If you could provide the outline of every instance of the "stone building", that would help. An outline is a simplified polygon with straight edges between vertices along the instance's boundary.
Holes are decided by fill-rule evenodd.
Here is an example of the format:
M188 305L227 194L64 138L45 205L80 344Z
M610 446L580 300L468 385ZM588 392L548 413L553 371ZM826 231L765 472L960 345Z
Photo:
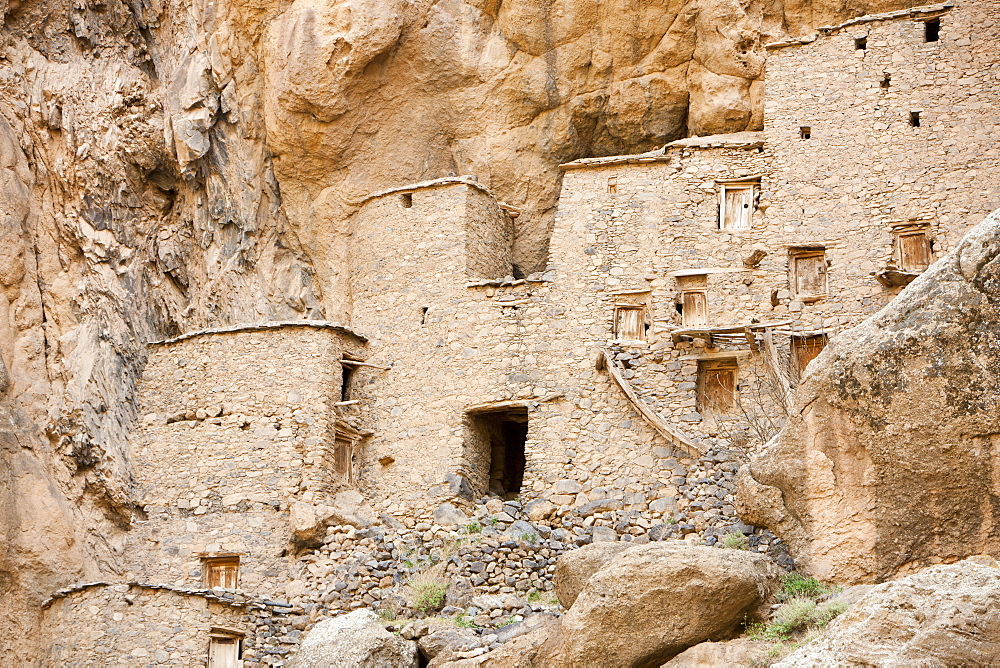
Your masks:
M135 589L127 614L186 628L163 641L169 659L142 653L149 665L203 661L214 637L238 638L247 663L280 664L281 634L267 630L282 607L268 597L313 605L313 617L334 608L321 589L285 586L301 578L315 584L328 574L301 554L322 543L326 526L382 522L394 531L426 536L444 503L470 512L474 502L490 495L533 508L534 524L579 545L597 535L640 541L673 532L696 542L737 521L729 497L741 454L777 431L795 383L830 337L872 315L1000 201L1000 147L990 133L1000 126L999 1L936 5L856 19L801 40L769 46L764 131L679 140L648 154L584 159L566 164L546 272L517 278L510 251L516 214L470 176L415 184L369 196L349 221L350 323L277 323L197 333L152 346L139 398L146 416L135 436L136 499L146 515L130 533L131 570L121 582L62 592L48 609L49 624L65 638L92 607L111 606ZM124 653L126 639L102 645L97 634L76 644L53 640L52 664L77 665L99 645ZM357 589L349 607L377 602L400 578L391 574L378 591Z

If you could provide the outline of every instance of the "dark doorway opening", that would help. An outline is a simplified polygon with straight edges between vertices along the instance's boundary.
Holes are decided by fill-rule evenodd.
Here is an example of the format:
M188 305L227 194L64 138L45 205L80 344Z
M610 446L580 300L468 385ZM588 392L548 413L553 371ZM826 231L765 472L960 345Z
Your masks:
M492 494L507 499L514 499L520 492L523 481L526 461L525 448L528 432L528 417L526 408L517 407L478 411L469 415L469 432L467 442L467 457L471 470L471 481L477 492Z

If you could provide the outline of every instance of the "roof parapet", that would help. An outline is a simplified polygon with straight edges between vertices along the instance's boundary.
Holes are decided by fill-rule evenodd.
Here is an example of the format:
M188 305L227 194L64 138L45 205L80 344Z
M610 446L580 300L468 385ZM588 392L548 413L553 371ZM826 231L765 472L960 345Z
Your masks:
M300 320L298 321L277 321L249 324L242 324L212 328L207 328L186 333L173 338L148 342L147 345L165 345L179 342L205 335L275 330L285 328L302 327L331 330L354 337L361 343L367 343L368 338L340 324L328 321L310 320Z
M821 36L828 36L842 29L857 25L881 21L885 21L917 17L931 16L949 11L956 4L950 0L946 2L883 13L866 15L852 19L836 25L819 27L813 34L797 38L766 44L764 49L775 50L791 46L799 46L814 42Z

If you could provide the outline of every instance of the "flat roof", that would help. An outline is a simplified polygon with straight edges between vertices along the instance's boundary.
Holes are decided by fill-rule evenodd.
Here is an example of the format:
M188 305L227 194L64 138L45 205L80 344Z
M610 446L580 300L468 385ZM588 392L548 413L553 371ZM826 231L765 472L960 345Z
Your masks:
M811 43L821 36L828 36L842 29L858 25L875 22L903 19L943 13L955 7L955 3L950 0L946 2L875 14L869 14L852 19L836 25L819 27L814 34L798 38L770 43L764 46L768 50L774 50L792 46L798 46Z
M353 205L360 206L374 199L397 193L403 193L412 192L417 190L455 185L465 185L476 189L496 201L504 210L518 212L518 208L502 203L491 190L478 182L475 176L471 175L462 175L464 176L446 177L403 185L382 190L369 194L358 200L347 202Z
M667 150L678 148L702 149L717 148L754 148L764 145L764 133L760 131L744 131L740 132L684 138L667 143L663 148L643 153L589 158L582 158L560 165L560 169L567 170L622 164L639 164L671 161Z
M328 321L314 320L299 320L297 321L273 321L250 324L241 324L202 329L186 333L173 338L148 342L148 345L165 345L183 341L200 336L216 334L276 330L286 328L301 327L330 330L353 337L362 343L367 343L368 338L340 324Z

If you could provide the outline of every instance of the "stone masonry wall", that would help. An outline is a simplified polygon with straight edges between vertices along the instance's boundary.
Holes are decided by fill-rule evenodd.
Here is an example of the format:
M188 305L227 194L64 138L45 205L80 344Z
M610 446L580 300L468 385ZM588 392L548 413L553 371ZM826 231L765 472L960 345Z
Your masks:
M345 331L316 324L207 334L154 346L140 388L139 399L144 415L135 443L137 498L146 515L130 536L130 577L189 586L197 585L201 579L200 556L218 553L241 553L241 587L267 596L275 580L289 579L287 560L281 558L291 545L288 511L291 501L321 502L345 486L323 463L324 453L333 446L334 401L340 401L341 352L361 353L361 341Z

